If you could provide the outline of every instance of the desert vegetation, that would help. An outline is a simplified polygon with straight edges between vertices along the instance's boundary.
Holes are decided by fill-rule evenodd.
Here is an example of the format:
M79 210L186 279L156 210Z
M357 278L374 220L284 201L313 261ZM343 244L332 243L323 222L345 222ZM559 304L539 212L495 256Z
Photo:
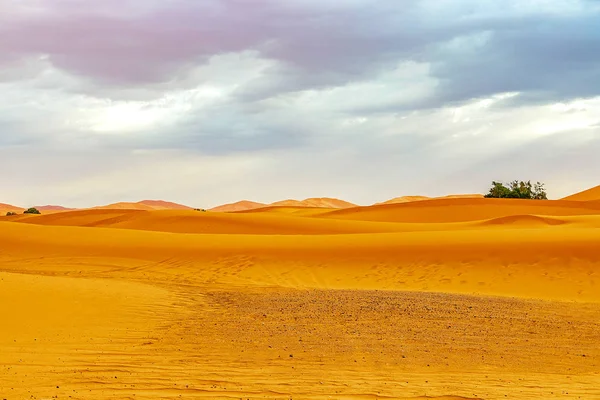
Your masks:
M538 182L534 184L529 181L521 181L515 180L508 184L504 184L500 182L493 181L492 186L489 191L485 196L487 198L507 198L524 199L543 200L547 200L547 194L544 183Z

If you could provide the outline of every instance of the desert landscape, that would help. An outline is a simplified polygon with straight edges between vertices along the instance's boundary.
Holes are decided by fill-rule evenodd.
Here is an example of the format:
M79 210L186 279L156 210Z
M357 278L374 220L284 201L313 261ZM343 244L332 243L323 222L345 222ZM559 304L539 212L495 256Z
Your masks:
M600 399L600 186L564 199L547 201L484 198L478 194L437 198L406 197L370 206L358 206L336 199L281 202L272 206L248 201L206 211L167 202L147 201L74 210L52 207L38 215L21 214L25 208L3 205L3 211L17 210L20 214L0 218L0 399L357 399Z

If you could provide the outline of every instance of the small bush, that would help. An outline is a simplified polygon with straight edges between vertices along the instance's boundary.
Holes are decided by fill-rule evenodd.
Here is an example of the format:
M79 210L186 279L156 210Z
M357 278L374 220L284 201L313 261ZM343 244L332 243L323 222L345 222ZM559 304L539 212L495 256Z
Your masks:
M24 214L38 214L38 215L42 213L37 209L35 208L30 208L25 211L24 210Z
M488 194L485 195L486 198L511 198L524 199L547 200L547 195L544 184L539 182L533 185L530 181L525 182L515 180L507 185L497 182L493 182Z
M207 212L207 210L205 209L201 209L197 208L193 210L201 212Z
M15 216L18 214L15 212L7 212L6 216Z

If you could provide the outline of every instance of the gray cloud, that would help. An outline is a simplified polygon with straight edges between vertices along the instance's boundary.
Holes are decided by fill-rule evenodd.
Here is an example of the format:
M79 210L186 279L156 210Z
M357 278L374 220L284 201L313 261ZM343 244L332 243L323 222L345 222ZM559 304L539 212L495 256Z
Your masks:
M113 0L92 3L82 0L0 0L0 151L21 156L0 161L6 168L27 171L27 159L35 157L39 169L57 160L56 153L66 161L48 177L66 193L90 180L116 198L125 192L109 190L106 176L119 180L119 174L102 163L104 157L141 183L159 161L171 172L179 168L199 173L195 165L224 170L223 161L245 166L238 179L228 173L228 185L270 196L326 195L326 189L362 201L381 200L405 190L413 194L441 194L456 190L474 191L504 168L515 173L531 171L566 188L552 162L552 153L571 159L574 152L583 154L577 165L598 163L588 150L600 142L598 135L590 135L600 116L600 40L596 27L600 11L597 1L557 0L541 2L470 0L443 3L437 0L367 1L260 0L163 1ZM232 193L209 181L213 202L227 201L250 196ZM278 184L275 191L248 177L250 171ZM194 193L174 183L169 190L195 202ZM16 199L28 197L25 185L10 184ZM365 194L356 182L370 185L379 196ZM138 187L136 193L156 192L152 183ZM573 143L569 154L559 151L562 141ZM459 173L464 184L443 177ZM590 182L589 173L580 171L582 184ZM532 161L521 158L523 151L535 153ZM559 102L567 104L562 110L550 106ZM88 196L82 192L74 203Z

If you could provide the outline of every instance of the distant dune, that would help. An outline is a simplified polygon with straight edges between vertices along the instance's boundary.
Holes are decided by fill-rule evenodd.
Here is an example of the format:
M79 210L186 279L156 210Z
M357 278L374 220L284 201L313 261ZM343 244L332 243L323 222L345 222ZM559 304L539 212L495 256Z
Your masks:
M47 205L43 206L36 206L34 207L40 211L70 211L75 209L73 208L67 208L62 206L54 205Z
M387 201L381 203L377 203L376 205L387 204L398 204L410 202L419 201L438 199L442 199L465 198L483 198L484 196L480 194L458 194L454 195L450 195L439 197L415 196L404 196L391 199Z
M1 203L0 204L0 215L3 215L9 212L11 212L22 213L25 209L23 208L7 204Z
M342 209L356 207L356 204L351 203L343 200L332 198L310 198L300 201L291 199L275 202L270 205L273 206L296 207L312 207L333 208Z
M96 206L91 209L101 209L124 210L122 209L131 210L143 210L147 211L156 210L191 210L192 208L187 206L175 203L165 201L157 200L145 200L138 202L123 202L115 203L103 206Z
M379 204L398 204L416 201L430 200L431 198L430 197L422 196L403 196L401 197L397 197L381 203L376 203Z
M154 207L147 205L139 203L129 202L117 202L119 203L114 203L102 206L96 206L91 208L93 209L116 210L146 210L144 211L154 210Z
M332 198L310 198L303 200L299 200L291 199L279 201L269 204L254 202L245 200L234 203L227 204L210 209L209 211L220 212L243 212L257 210L265 208L271 209L283 207L296 209L309 208L323 208L342 209L356 207L356 205L352 203L338 199Z
M600 201L600 185L595 187L563 198L562 200L575 201Z
M324 218L347 219L370 221L400 222L411 223L443 223L477 221L519 215L540 215L559 216L592 215L600 213L600 202L578 202L557 200L553 201L506 199L449 198L445 199L435 199L397 204L385 204L341 210L333 210L319 215Z
M150 206L157 210L163 209L166 210L190 210L194 208L180 204L166 201L158 200L144 200L137 203L140 204Z
M256 202L244 200L235 203L225 204L211 209L208 211L219 212L233 212L246 211L256 209L262 207L266 207L267 205L263 203Z

